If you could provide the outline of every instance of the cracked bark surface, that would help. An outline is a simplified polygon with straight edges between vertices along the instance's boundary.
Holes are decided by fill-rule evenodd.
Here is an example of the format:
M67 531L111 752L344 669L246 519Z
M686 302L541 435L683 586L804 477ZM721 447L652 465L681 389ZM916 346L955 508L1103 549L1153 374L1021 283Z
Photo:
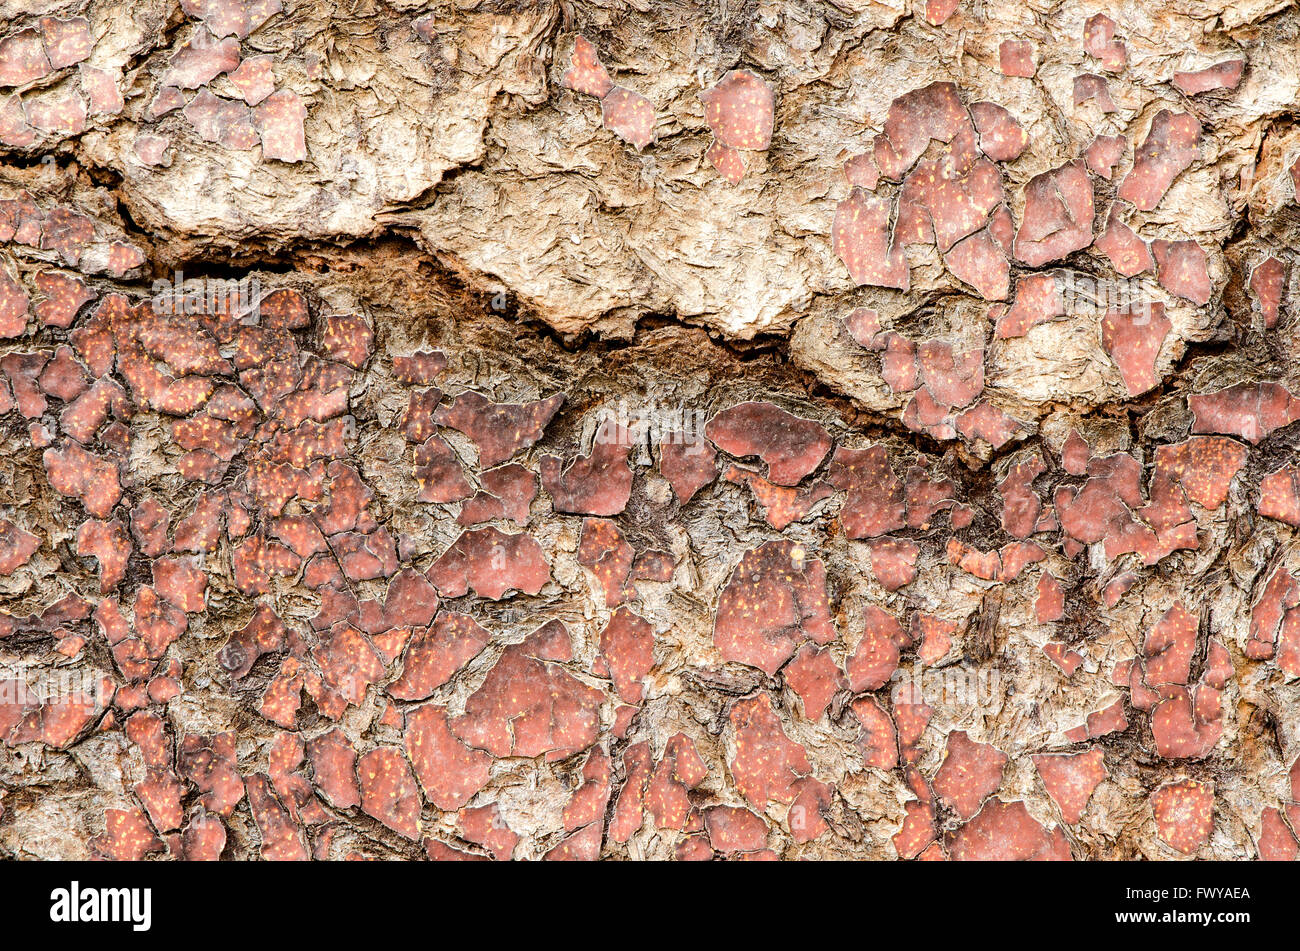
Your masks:
M1297 855L1300 645L1294 248L1300 231L1300 9L1286 0L1180 0L1156 4L940 2L381 2L12 0L0 13L0 855L29 858L1114 858L1291 859Z

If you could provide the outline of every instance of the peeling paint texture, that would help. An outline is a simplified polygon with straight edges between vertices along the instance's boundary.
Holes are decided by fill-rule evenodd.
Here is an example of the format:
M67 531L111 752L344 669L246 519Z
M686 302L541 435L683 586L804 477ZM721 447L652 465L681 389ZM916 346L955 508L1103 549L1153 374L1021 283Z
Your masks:
M1300 850L1300 267L1300 6L1286 1L840 0L836 3L561 0L58 0L0 3L0 857L121 860L1294 859Z

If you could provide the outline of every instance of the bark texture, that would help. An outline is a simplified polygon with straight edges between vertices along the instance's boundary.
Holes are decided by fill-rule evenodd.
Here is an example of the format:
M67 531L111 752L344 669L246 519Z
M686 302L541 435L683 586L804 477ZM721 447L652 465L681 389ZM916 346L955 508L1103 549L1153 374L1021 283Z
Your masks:
M1295 247L1300 236L1300 8L1285 0L1166 0L1160 3L738 0L683 2L168 0L5 0L0 13L0 855L27 858L466 858L1293 859L1300 850L1300 479Z

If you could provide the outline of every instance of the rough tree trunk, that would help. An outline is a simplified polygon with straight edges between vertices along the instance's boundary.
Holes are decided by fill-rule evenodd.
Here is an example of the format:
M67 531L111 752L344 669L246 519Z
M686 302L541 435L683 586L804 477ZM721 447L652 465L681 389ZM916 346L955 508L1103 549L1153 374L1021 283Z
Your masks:
M1300 752L1300 487L1293 258L1300 229L1300 9L1286 0L1166 0L1158 3L730 0L689 2L211 0L5 0L0 18L0 855L19 857L551 857L1294 858L1300 825L1290 771Z

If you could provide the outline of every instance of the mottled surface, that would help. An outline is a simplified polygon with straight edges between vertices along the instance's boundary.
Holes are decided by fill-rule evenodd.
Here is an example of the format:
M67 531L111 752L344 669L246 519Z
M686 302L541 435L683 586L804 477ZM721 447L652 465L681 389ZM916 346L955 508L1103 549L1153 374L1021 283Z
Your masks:
M1300 852L1300 544L1295 250L1300 236L1300 9L1284 0L1139 4L915 2L656 4L647 12L612 2L317 3L244 0L0 3L0 855L26 858L1288 859Z

